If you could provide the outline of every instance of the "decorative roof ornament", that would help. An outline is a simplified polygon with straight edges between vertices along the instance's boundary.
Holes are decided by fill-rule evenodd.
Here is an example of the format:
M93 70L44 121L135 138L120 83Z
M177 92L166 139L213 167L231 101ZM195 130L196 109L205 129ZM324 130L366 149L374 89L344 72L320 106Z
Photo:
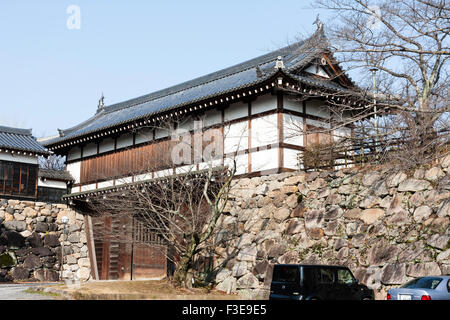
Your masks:
M98 111L102 110L105 106L104 105L104 98L103 91L100 100L99 98L98 107Z
M320 20L319 15L318 13L315 21L313 24L313 25L317 25L317 31L323 31L323 22Z
M278 56L275 67L275 69L283 69L285 68L284 63L281 56Z
M65 135L63 130L61 129L57 129L58 132L60 137L64 137Z
M264 76L263 72L262 71L259 66L259 64L256 68L256 73L258 78L260 78Z

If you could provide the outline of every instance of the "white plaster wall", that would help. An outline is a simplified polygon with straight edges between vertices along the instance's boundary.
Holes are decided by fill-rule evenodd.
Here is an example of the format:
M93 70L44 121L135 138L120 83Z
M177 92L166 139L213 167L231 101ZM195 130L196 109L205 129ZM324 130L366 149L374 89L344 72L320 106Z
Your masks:
M40 187L44 187L62 189L67 189L67 185L66 183L62 181L46 180L45 181L40 178L38 180L38 186Z
M298 170L299 168L299 164L298 157L299 151L291 149L285 148L283 150L283 157L284 165L283 167L291 169Z
M279 159L278 152L278 148L273 148L275 149L270 149L257 152L250 153L252 167L251 165L252 172L262 171L267 170L278 168L278 163Z
M100 142L99 147L99 152L102 153L103 153L114 150L114 139L112 138L107 138Z
M323 118L327 119L331 116L330 115L329 109L325 106L323 102L315 100L310 100L312 101L306 101L306 113L312 115Z
M81 192L90 191L95 190L96 188L96 184L88 184L90 185L85 185L81 186Z
M114 184L113 180L108 180L110 181L99 182L98 185L98 189L106 188L114 186Z
M83 157L87 157L89 156L96 155L97 153L97 144L93 143L90 143L83 147Z
M238 102L239 103L232 104L227 108L225 109L224 114L224 118L225 122L248 116L248 103Z
M130 146L133 145L133 134L129 133L121 135L117 138L117 142L116 147L118 149L125 148Z
M233 153L237 151L244 150L248 149L248 121L243 121L229 125L224 128L224 150L225 154L229 153Z
M221 111L217 110L208 110L210 111L206 111L204 116L203 119L203 125L206 127L218 124L222 123L221 122Z
M206 162L203 162L199 164L199 170L206 170L212 168L220 167L222 165L222 161L221 159L218 159L210 161Z
M270 94L266 94L257 98L256 100L251 102L251 113L252 115L276 109L277 107L277 97Z
M153 140L153 130L150 128L143 128L137 132L135 140L136 144L138 144L148 142Z
M170 134L170 130L165 128L159 128L155 130L155 139L159 139L161 138L168 137Z
M303 112L303 104L301 101L297 101L292 97L288 96L284 96L283 103L283 108L289 110L299 112Z
M173 175L173 170L171 169L166 169L168 170L163 170L155 172L154 174L154 178L159 178L168 176Z
M67 155L67 161L75 160L81 158L81 151L80 147L72 147L74 148L70 149Z
M329 129L330 128L330 124L327 122L314 120L312 119L306 119L306 124L321 128L325 128Z
M302 117L286 114L284 114L284 123L283 121L284 126L283 131L283 142L291 144L298 146L303 146L303 119Z
M75 187L71 189L71 194L78 193L80 192L80 187L78 186L79 187Z
M236 175L244 174L248 173L248 154L242 154L244 155L239 155L233 158L236 160ZM233 159L232 157L230 158L225 158L224 161L224 165L230 168L232 168L233 164Z
M273 115L268 115L260 118L252 119L251 126L251 148L258 147L273 144L278 142L277 114L271 114Z
M81 166L81 162L77 161L79 162L75 162L68 164L67 163L66 169L72 176L75 180L75 183L80 183Z
M315 65L312 65L305 69L306 72L317 75L327 78L329 78L328 74L326 73L322 67L318 66L317 68L317 70Z
M30 164L38 164L38 160L36 156L29 156L19 155L15 153L11 154L10 152L0 152L0 160L15 162L18 162Z

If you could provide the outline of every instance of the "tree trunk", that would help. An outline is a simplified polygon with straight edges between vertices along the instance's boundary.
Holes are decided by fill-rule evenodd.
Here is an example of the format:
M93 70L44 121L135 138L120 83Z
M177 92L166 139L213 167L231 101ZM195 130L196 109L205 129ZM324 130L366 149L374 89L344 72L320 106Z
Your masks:
M194 256L198 246L198 237L192 235L191 241L186 251L182 256L175 271L174 276L174 281L176 286L185 288L191 286L191 283L186 283L192 281L187 276L192 267L193 261Z

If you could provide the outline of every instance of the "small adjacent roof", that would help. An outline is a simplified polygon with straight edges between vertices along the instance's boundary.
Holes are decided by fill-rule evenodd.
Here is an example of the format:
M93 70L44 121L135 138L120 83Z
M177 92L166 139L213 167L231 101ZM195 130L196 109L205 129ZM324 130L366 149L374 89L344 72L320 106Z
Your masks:
M39 177L44 179L69 182L67 181L75 181L75 180L69 172L65 170L58 170L44 169L40 168L38 174Z
M22 129L4 126L0 126L0 150L2 149L10 151L18 151L26 153L33 153L37 155L46 155L50 153L46 148L37 142L36 138L32 136L32 129Z

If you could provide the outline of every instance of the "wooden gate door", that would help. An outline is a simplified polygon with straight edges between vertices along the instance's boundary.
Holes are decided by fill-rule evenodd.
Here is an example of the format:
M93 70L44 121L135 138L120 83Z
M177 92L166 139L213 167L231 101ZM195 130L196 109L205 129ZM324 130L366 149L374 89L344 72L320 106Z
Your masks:
M167 246L159 235L145 226L143 223L135 219L133 222L132 270L132 276L133 280L159 278L164 278L167 274Z
M134 280L143 279L162 278L167 275L167 246L159 235L148 228L140 221L123 216L105 216L101 217L93 217L92 219L95 253L100 280Z

